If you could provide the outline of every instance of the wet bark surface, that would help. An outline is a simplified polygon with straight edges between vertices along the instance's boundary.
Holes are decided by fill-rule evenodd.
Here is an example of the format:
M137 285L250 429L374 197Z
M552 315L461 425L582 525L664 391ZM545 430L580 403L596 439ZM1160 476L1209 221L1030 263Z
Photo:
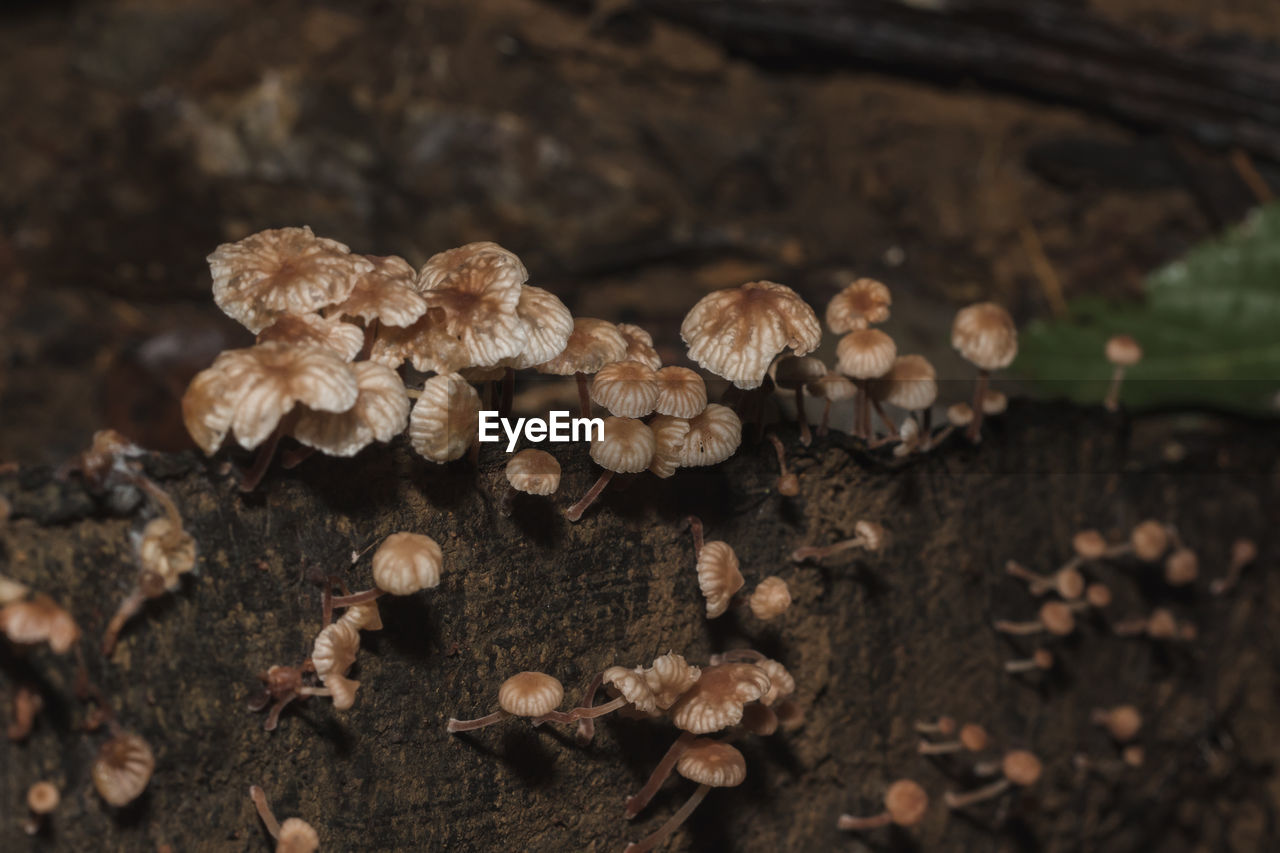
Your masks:
M1264 849L1278 842L1275 763L1280 759L1280 647L1273 626L1280 600L1274 533L1280 458L1273 426L1249 422L1165 417L1130 423L1095 410L1016 403L977 449L955 440L934 454L894 464L834 437L801 451L791 430L781 429L800 472L801 494L789 500L773 492L778 467L767 441L714 468L614 483L577 526L559 514L597 475L581 448L562 448L563 488L552 500L517 499L511 517L501 515L504 453L487 448L478 465L431 466L399 444L345 460L312 459L290 473L273 470L255 495L241 495L234 480L193 455L150 456L147 470L175 497L201 550L197 573L127 626L110 661L95 652L102 629L137 572L131 538L146 514L129 495L97 496L41 467L0 474L14 516L0 531L5 572L64 603L84 628L88 666L124 727L144 735L157 755L157 771L144 797L120 811L107 808L92 790L88 767L104 733L82 731L86 708L73 698L74 663L43 650L0 647L0 679L7 700L20 683L37 688L47 704L25 743L0 742L0 845L2 849L270 850L246 791L261 784L281 817L300 816L317 827L325 849L617 850L655 828L693 789L675 780L631 826L621 808L677 734L667 722L603 719L593 746L579 749L564 728L509 721L465 736L446 735L444 720L489 712L502 679L522 669L556 674L573 699L594 673L613 663L635 666L673 649L700 663L719 650L748 644L784 662L796 677L805 725L767 738L741 737L749 774L741 788L713 792L668 850L864 849L834 826L839 812L875 813L887 782L911 775L935 798L920 829L868 835L873 849ZM320 592L307 578L317 568L359 589L370 585L367 555L353 566L351 556L400 529L431 534L443 547L447 570L437 590L383 602L383 631L362 634L357 705L343 713L317 697L290 707L272 734L246 708L260 669L301 662L321 624ZM1001 667L1036 644L995 634L993 619L1033 617L1038 602L1001 568L1010 557L1047 572L1068 558L1073 531L1095 526L1116 540L1147 516L1173 523L1202 560L1201 580L1173 595L1153 570L1126 563L1089 570L1116 593L1107 612L1082 618L1075 635L1050 644L1059 663L1046 677L1012 678ZM986 725L1000 747L1029 747L1045 760L1045 777L1031 790L952 816L941 805L942 791L972 785L972 759L932 761L916 754L912 722L945 714ZM705 621L684 516L693 513L740 554L748 588L772 573L789 582L796 604L776 622L762 625L745 612ZM1143 710L1143 768L1079 775L1073 755L1111 761L1118 751L1089 721L1090 709L1127 702ZM1196 641L1171 645L1113 636L1107 624L1161 604L1198 627ZM883 522L893 537L882 553L848 552L819 564L790 562L792 548L849 537L858 518ZM28 840L15 817L28 784L51 778L64 795L44 834ZM1235 536L1255 537L1263 555L1230 596L1208 595Z

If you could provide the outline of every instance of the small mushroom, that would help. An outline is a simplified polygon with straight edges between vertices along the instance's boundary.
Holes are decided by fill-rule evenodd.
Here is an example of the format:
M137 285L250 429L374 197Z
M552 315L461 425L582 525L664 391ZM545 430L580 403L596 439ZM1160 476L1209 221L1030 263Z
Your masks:
M1047 632L1056 636L1066 636L1074 631L1075 623L1073 606L1057 601L1048 601L1041 606L1036 620L1028 622L1017 622L1006 620L999 620L993 625L997 631L1015 635L1027 635Z
M409 419L410 405L403 382L394 370L372 361L361 361L351 365L358 389L358 396L352 408L340 413L316 411L303 405L289 434L301 444L330 456L347 457L354 455L373 442L388 442L404 431Z
M421 393L410 414L408 433L411 445L418 454L433 462L442 463L460 459L478 441L479 396L471 385L457 374L442 374L426 379Z
M542 450L527 448L513 455L508 461L505 467L505 475L510 488L504 503L509 514L510 497L516 492L539 496L550 496L558 490L561 476L561 466L554 456Z
M654 347L652 336L644 329L634 324L618 323L616 328L626 341L626 351L625 360L644 363L654 371L658 371L662 365L661 359Z
M1037 671L1047 672L1053 668L1055 661L1053 654L1049 650L1042 648L1037 648L1029 658L1005 661L1004 667L1005 671L1012 674Z
M932 721L917 721L914 725L915 732L926 735L939 735L945 737L950 737L957 731L957 721L952 717L944 715Z
M949 809L959 809L1001 795L1012 786L1027 787L1036 783L1042 774L1043 766L1039 759L1031 752L1024 750L1016 750L1006 753L1001 762L1000 768L1003 778L984 787L964 793L947 792L944 796L944 801Z
M140 569L137 583L131 593L121 602L104 632L102 646L103 656L111 656L119 633L127 622L141 610L147 600L158 598L178 588L181 576L193 570L196 562L196 542L183 528L179 520L166 516L150 520L144 529L137 545L137 551Z
M1126 550L1143 562L1156 562L1164 555L1169 546L1170 538L1168 526L1158 521L1149 519L1139 523L1131 530L1129 548L1109 549L1109 555L1118 555Z
M866 817L857 817L847 814L841 815L837 822L837 828L842 830L863 831L886 826L892 824L903 827L910 827L919 824L927 813L929 798L924 788L911 779L901 779L892 783L887 789L884 797L885 811L877 815Z
M782 578L775 576L769 576L760 582L752 593L749 600L749 606L753 615L761 621L768 621L780 615L790 607L792 599L788 586Z
M952 328L952 346L967 360L979 369L972 406L974 417L967 430L970 441L980 441L983 416L982 406L990 372L1009 366L1016 356L1018 349L1018 333L1012 318L1004 308L991 302L982 302L962 308L955 317Z
M852 434L869 442L872 437L870 410L869 381L883 376L891 370L897 357L896 345L891 337L878 329L856 329L841 337L837 347L837 370L852 380L859 390L855 403L855 416Z
M676 771L687 779L698 783L698 787L682 807L656 831L638 843L629 844L623 853L646 853L667 839L689 816L713 787L735 787L744 781L746 773L745 760L739 751L727 744L707 739L697 739L687 747L676 766Z
M627 356L627 340L613 323L594 318L579 317L574 319L573 330L561 352L553 358L535 367L539 373L576 377L579 393L581 417L590 417L591 409L587 380L588 375L594 374L608 364L624 361Z
M370 602L385 594L404 596L439 586L443 569L442 549L436 541L429 536L407 532L398 532L387 537L379 547L372 560L372 572L376 588L332 599L331 607L350 607Z
M1221 595L1233 589L1238 583L1243 569L1254 562L1258 555L1258 549L1256 544L1252 539L1240 538L1233 542L1227 571L1224 577L1214 580L1210 585L1211 592L1215 595Z
M1006 573L1027 582L1029 591L1033 595L1038 596L1053 592L1068 600L1078 599L1084 594L1086 585L1083 575L1076 569L1068 565L1049 575L1042 575L1032 572L1016 561L1010 559L1006 564Z
M91 774L97 792L109 805L120 807L127 805L141 795L149 782L155 767L154 756L148 744L139 735L121 732L115 735L101 746L91 768Z
M778 459L780 472L776 485L777 492L784 497L793 497L799 494L799 480L796 474L788 470L785 449L780 439L771 432L768 437L774 448Z
M656 476L664 479L673 476L680 466L687 437L690 430L690 422L684 418L658 414L654 416L648 424L655 438L655 451L648 470Z
M409 327L427 312L427 302L416 290L417 273L409 263L397 256L367 256L363 258L374 268L358 278L354 287L346 299L326 312L334 316L357 318L363 321L368 332L376 332L376 323L397 327Z
M563 685L552 676L540 672L524 671L509 678L500 685L498 696L499 709L485 716L470 720L449 719L446 730L451 733L474 730L488 726L514 716L533 718L543 717L556 709L564 699Z
M54 784L48 781L38 781L29 787L26 798L29 815L23 826L25 833L31 835L35 835L41 830L48 815L56 809L60 802L60 792Z
M659 393L655 371L645 363L638 361L621 361L603 366L593 377L590 386L590 398L615 416L629 418L641 418L653 413Z
M489 367L520 355L526 339L524 324L516 311L528 273L516 255L493 243L482 242L464 245L435 255L419 270L416 287L428 305L428 316L435 314L434 319L443 334L457 343L464 354L464 363L458 367Z
M79 639L81 631L70 614L46 595L37 595L34 599L14 601L0 609L0 630L11 642L21 645L33 645L47 642L51 650L58 654L65 654Z
M276 853L315 853L319 848L319 836L312 826L299 818L287 818L282 825L276 820L264 791L258 786L254 785L249 788L250 795L260 818L268 832L277 843Z
M644 423L633 418L611 417L604 420L602 439L590 443L589 455L604 470L602 474L580 500L565 511L566 518L575 523L598 497L616 473L638 473L647 469L653 460L657 447L655 433Z
M697 735L713 733L738 724L741 720L744 705L759 700L770 690L771 682L765 670L753 664L741 663L726 663L703 668L701 676L669 709L670 718L678 728Z
M670 366L656 370L655 381L658 387L658 395L654 409L659 414L685 419L693 418L703 412L707 405L707 389L704 381L699 374L689 368Z
M1164 579L1170 586L1185 586L1194 582L1199 574L1199 561L1195 552L1185 547L1179 547L1170 552L1164 562Z
M806 385L821 378L826 375L827 369L821 360L811 357L784 356L776 362L774 369L774 377L777 387L794 393L797 423L800 430L800 442L807 447L812 439L807 417L805 412L804 395Z
M832 298L827 307L825 317L828 328L835 334L841 334L858 329L865 329L871 324L883 323L889 319L892 296L887 286L871 278L860 278L853 282Z
M30 588L23 584L4 575L0 575L0 607L24 599L30 592Z
M891 432L898 432L897 427L884 411L881 402L888 403L910 413L921 413L922 420L927 419L937 397L938 389L935 368L925 357L920 355L904 355L896 358L888 372L869 383L871 401L881 419ZM925 432L930 431L926 424Z
M1187 641L1194 640L1198 633L1196 627L1192 624L1178 620L1172 612L1166 608L1155 608L1149 616L1126 619L1113 624L1112 631L1118 636L1146 636L1154 640Z
M1086 586L1084 598L1086 603L1091 607L1095 609L1101 609L1109 606L1112 602L1113 598L1110 588L1104 584L1099 582L1092 582Z
M314 314L297 315L287 314L280 317L256 336L256 343L278 342L295 347L317 347L330 350L347 362L356 358L364 344L364 332L357 326L343 322L338 318L324 318Z
M862 548L873 552L881 550L886 545L888 537L887 532L881 524L860 519L855 525L855 537L825 546L805 546L794 550L791 555L792 562L801 562L807 559L824 559L834 554L855 548Z
M706 602L706 618L716 618L726 612L733 597L743 586L745 582L740 570L737 555L729 544L719 540L703 543L703 528L700 520L691 516L688 520L695 546L696 570L699 586Z
M1135 339L1128 335L1120 334L1108 339L1105 346L1105 356L1113 366L1113 376L1104 403L1108 411L1116 411L1119 407L1120 390L1127 368L1133 367L1141 361L1143 354L1142 348Z
M973 723L969 723L960 727L958 737L954 740L938 742L920 741L917 748L918 754L929 755L949 754L963 751L974 752L980 752L985 750L989 747L991 740L986 730L980 725Z
M681 455L680 467L698 467L718 464L733 455L741 443L742 422L732 409L718 404L708 404L702 412L689 420L689 428Z
M830 371L823 376L808 383L805 388L809 394L824 401L823 411L817 432L818 436L825 436L829 430L830 416L833 403L853 399L857 394L857 386L846 377L837 371Z
M1124 743L1130 741L1138 735L1143 723L1141 714L1135 706L1126 704L1106 709L1095 709L1091 714L1091 721L1096 725L1102 726L1117 742Z

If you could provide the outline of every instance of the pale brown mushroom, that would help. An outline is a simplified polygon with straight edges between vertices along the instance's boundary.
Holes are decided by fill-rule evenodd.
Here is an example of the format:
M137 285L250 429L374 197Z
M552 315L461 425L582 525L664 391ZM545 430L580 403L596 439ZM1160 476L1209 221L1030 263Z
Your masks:
M886 826L892 824L903 827L915 826L922 821L928 810L929 798L924 788L911 779L900 779L891 784L886 791L884 798L885 811L877 815L866 817L857 817L847 814L839 816L836 827L842 830L863 831Z
M655 439L655 451L648 470L659 478L668 478L674 475L680 466L684 448L690 428L690 423L687 419L660 414L653 417L648 423Z
M960 727L958 737L954 740L935 742L921 740L918 744L917 753L924 755L950 754L963 751L974 752L980 752L986 750L990 745L991 739L984 727L974 723L969 723Z
M982 788L959 794L948 791L944 796L944 801L949 808L954 809L964 808L975 803L996 797L1002 794L1012 786L1027 787L1036 783L1042 774L1043 768L1039 759L1031 752L1024 750L1016 750L1006 753L999 768L1003 778Z
M741 720L744 705L759 700L769 691L771 682L765 670L753 664L743 663L726 663L703 668L701 676L669 709L670 720L680 729L695 734L709 734L738 724Z
M891 432L899 431L894 423L886 414L880 404L887 403L911 413L922 413L923 429L927 434L930 430L928 419L938 393L936 372L933 366L923 355L904 355L896 357L888 372L870 382L868 388L872 402L882 420Z
M351 457L373 442L388 442L405 430L409 418L410 406L404 385L396 371L372 361L363 361L351 364L358 390L356 402L346 411L337 413L313 410L303 405L289 434L302 444L330 456Z
M796 419L800 432L800 442L807 447L811 442L812 438L805 410L804 396L806 385L811 382L819 380L827 374L826 365L819 359L812 357L783 356L774 364L774 380L779 388L793 392L796 411Z
M431 310L439 310L442 332L459 342L464 352L467 367L497 366L502 360L518 356L525 342L526 334L517 310L523 284L528 278L527 270L514 254L492 243L474 243L436 254L420 269L416 285Z
M80 638L80 630L71 615L46 595L38 595L32 599L15 601L0 609L0 630L11 642L22 645L48 644L51 650L59 654L65 654Z
M505 467L505 475L511 488L522 493L540 496L548 496L554 494L559 488L561 476L561 466L554 456L542 450L527 448L513 455L508 461Z
M1012 674L1032 672L1037 670L1046 672L1053 668L1055 660L1052 652L1043 648L1037 648L1029 658L1005 661L1004 667L1005 671Z
M365 259L373 265L373 269L361 276L346 299L326 312L334 316L354 317L364 321L366 330L374 333L378 324L400 327L412 326L428 309L427 301L416 291L417 273L407 261L397 256L375 256L365 255Z
M606 365L626 360L627 341L614 324L596 318L578 317L573 320L573 330L561 352L553 358L536 366L539 373L576 377L579 393L581 417L590 417L591 411L587 379L588 375L594 374Z
M654 370L644 362L630 360L604 365L592 378L589 391L591 399L615 416L627 418L641 418L653 413L659 394L659 388Z
M1066 636L1074 631L1075 623L1073 607L1060 601L1049 601L1042 605L1038 612L1036 621L1018 622L1007 620L999 620L993 625L997 631L1017 635L1027 635L1047 632L1056 636Z
M692 515L688 520L695 547L696 569L699 586L705 600L707 618L717 618L727 610L734 595L741 589L745 582L739 567L739 561L732 547L723 541L704 542L702 522Z
M1133 705L1124 704L1110 708L1094 709L1090 716L1091 722L1104 728L1112 738L1121 743L1125 743L1135 738L1141 729L1143 721L1140 711Z
M149 521L137 542L139 569L138 580L133 590L121 603L105 629L102 644L103 656L111 655L119 633L127 622L141 610L147 600L158 598L178 588L181 576L193 570L196 562L196 542L170 515Z
M1136 365L1141 361L1143 354L1142 348L1134 338L1128 335L1120 334L1107 339L1104 351L1107 361L1113 365L1113 376L1103 404L1108 411L1116 411L1119 407L1120 389L1127 369Z
M662 361L654 347L652 337L645 329L633 324L619 323L616 327L627 343L625 359L645 364L656 372L662 367Z
M705 383L701 376L689 368L670 366L656 370L655 379L658 386L658 396L654 409L659 414L685 419L693 418L703 412L707 406L707 391Z
M479 397L474 388L457 374L442 374L426 379L421 393L410 414L408 432L411 445L416 452L432 462L443 463L461 458L478 440Z
M1185 547L1179 547L1170 552L1164 562L1164 577L1167 583L1173 586L1183 586L1193 583L1199 575L1199 561L1195 552Z
M818 436L825 436L829 428L831 410L834 403L852 399L858 394L857 386L842 374L836 371L830 371L823 376L808 383L806 389L809 394L824 401L823 411L817 431Z
M875 522L860 520L855 523L854 537L825 546L805 546L794 550L791 555L791 561L800 562L809 559L821 560L838 553L855 548L862 548L872 552L878 551L884 548L888 540L888 534L883 526Z
M1053 592L1068 600L1078 599L1085 593L1086 584L1083 575L1072 566L1067 565L1050 575L1044 575L1032 572L1013 559L1006 562L1006 573L1027 582L1029 591L1034 597Z
M718 404L708 404L703 412L689 420L689 430L686 436L680 460L680 467L698 467L718 464L733 455L741 443L742 422L732 409Z
M676 771L687 779L698 783L698 787L682 807L657 830L638 843L630 843L623 853L646 853L666 840L689 816L713 787L731 787L739 785L744 781L746 773L745 760L739 751L727 744L707 739L698 739L689 745L677 762Z
M944 737L951 737L957 730L957 721L951 716L942 715L931 721L916 721L913 727L917 733L929 735L940 735Z
M259 816L268 832L277 843L276 853L315 853L319 848L319 838L317 832L306 822L298 818L288 818L282 824L277 821L264 792L259 786L254 785L248 790Z
M581 499L564 512L569 521L578 521L587 508L595 501L616 473L636 473L646 470L652 461L656 450L656 439L651 429L641 421L627 418L612 417L605 419L602 439L591 442L589 452L592 459L605 470Z
M280 317L256 336L256 343L280 343L296 347L317 347L330 350L349 363L359 354L364 344L364 331L357 326L342 321L336 317L327 319L315 314L294 315L287 314Z
M837 347L837 370L852 380L859 390L855 403L855 415L852 434L868 442L872 437L870 413L869 381L883 376L892 369L897 355L896 345L891 337L878 329L856 329L841 337Z
M889 289L881 282L868 278L861 278L854 281L831 299L826 310L826 324L834 334L842 334L858 329L865 329L871 324L883 323L889 319L892 299Z
M792 599L787 583L782 578L775 576L769 576L762 580L757 586L749 598L749 606L753 615L761 621L768 621L780 615L790 607Z
M1172 611L1166 608L1156 608L1147 617L1138 617L1122 620L1112 625L1113 632L1118 636L1146 636L1155 640L1180 641L1193 641L1198 634L1196 627L1191 623L1178 620Z
M91 768L91 774L97 793L111 806L122 807L136 799L145 790L154 770L155 758L149 746L140 736L130 733L117 733L101 746Z
M543 717L560 705L563 700L564 693L562 684L552 676L539 672L526 671L518 673L504 681L498 691L499 710L472 720L449 719L446 730L451 733L474 730L488 726L513 716L533 718Z
M26 799L29 815L23 824L24 831L29 835L37 834L43 826L48 815L56 809L60 802L60 793L57 787L51 782L42 780L31 785L27 792Z
M1008 366L1016 357L1018 349L1018 333L1012 318L1004 308L991 302L982 302L965 307L957 313L953 323L951 337L952 345L964 358L979 369L972 405L974 417L968 428L970 441L980 441L983 416L982 404L990 373Z

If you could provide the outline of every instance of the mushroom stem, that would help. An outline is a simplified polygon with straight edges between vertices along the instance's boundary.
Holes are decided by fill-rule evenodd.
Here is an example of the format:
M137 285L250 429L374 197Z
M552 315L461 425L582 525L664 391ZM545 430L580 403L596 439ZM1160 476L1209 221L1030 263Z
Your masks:
M856 831L869 830L886 826L892 822L892 817L887 811L878 815L867 817L859 817L847 814L840 815L837 822L837 828L841 830L849 830Z
M996 631L1013 635L1031 635L1044 632L1045 627L1041 621L1019 622L1007 620L999 620L994 623L994 627Z
M627 700L620 696L599 706L585 706L575 707L566 713L553 711L534 720L535 726L545 721L570 723L597 718L622 708L627 704Z
M273 838L278 840L280 832L280 826L272 811L263 789L256 785L251 785L249 791L250 796L255 806L259 816L267 830Z
M666 839L689 817L710 790L710 786L704 784L699 786L682 807L657 830L637 843L631 843L625 848L624 853L647 853Z
M575 740L579 746L585 746L591 743L594 736L594 719L587 717L579 720ZM591 707L596 693L603 683L603 672L596 674L585 691L579 705L583 707Z
M331 608L345 608L367 603L373 601L386 594L383 590L375 588L351 594L334 597L330 600L329 604Z
M511 412L513 404L514 394L515 370L511 367L506 367L502 381L502 391L499 414L504 418L509 416Z
M267 717L264 721L263 727L265 731L274 731L277 727L279 718L283 710L295 699L299 697L299 694L294 693L282 697L276 700L269 710Z
M1112 377L1107 394L1104 400L1104 405L1107 410L1113 412L1117 411L1119 407L1119 398L1121 386L1125 375L1125 366L1116 365L1114 368Z
M868 430L864 427L864 423L869 423L869 412L867 386L866 380L854 379L853 382L858 391L855 402L853 424L851 432L854 437L865 440L869 439Z
M896 436L899 432L898 427L892 419L888 416L879 400L873 400L872 404L876 413L887 428L890 434Z
M958 740L939 742L930 742L921 740L918 744L917 753L923 755L935 755L950 754L965 751L966 747Z
M102 654L109 657L112 653L120 632L128 621L140 612L146 601L147 597L141 588L136 587L121 603L105 629L102 642Z
M769 433L768 437L775 449L780 469L780 473L776 487L779 494L789 497L797 495L799 491L798 476L788 470L784 446L779 438L774 433Z
M240 489L244 492L252 492L257 486L269 468L280 440L284 433L284 421L283 419L260 448L250 468L245 471L240 482Z
M973 413L973 419L969 425L967 432L967 436L972 443L979 443L981 439L981 429L984 417L983 400L988 384L989 371L980 369L975 384L974 396L972 405Z
M680 758L694 742L695 736L688 732L683 732L667 751L642 788L626 802L625 818L632 819L645 808L674 769Z
M149 478L139 473L130 478L131 482L146 493L160 508L175 529L181 529L183 524L181 515L176 505L169 494Z
M317 451L313 448L307 447L285 450L281 455L281 467L286 470L291 470L304 462Z
M695 550L695 558L699 557L704 544L703 529L701 521L695 516L688 516L687 521L693 538Z
M956 721L952 718L948 716L942 716L933 722L923 721L918 721L914 724L914 728L917 733L924 734L937 734L948 736L954 733L956 729Z
M1024 673L1038 670L1043 671L1053 668L1053 654L1045 649L1037 649L1030 658L1009 660L1004 663L1004 668L1007 673L1014 674Z
M460 720L450 717L446 728L448 733L454 733L479 729L502 721L511 716L508 712L501 709L487 715L471 720Z
M614 474L612 470L606 469L593 485L578 502L566 509L565 514L569 520L575 522L579 520L585 511L599 496L611 480Z
M831 399L826 399L824 403L822 416L816 433L820 437L824 437L828 434L829 428L831 410L833 405Z
M591 404L589 392L587 374L577 371L576 376L579 398L581 418L589 418L591 414Z
M865 547L866 541L861 537L855 537L850 539L841 541L825 546L804 546L793 551L790 558L794 562L801 562L807 559L823 559L837 553L859 547Z
M812 435L805 410L803 385L799 385L794 389L797 422L800 432L800 441L802 445L809 446L812 441Z
M944 794L944 801L948 808L955 809L964 808L972 804L999 796L1007 790L1011 784L1007 777L985 786L968 792L960 793L949 791Z

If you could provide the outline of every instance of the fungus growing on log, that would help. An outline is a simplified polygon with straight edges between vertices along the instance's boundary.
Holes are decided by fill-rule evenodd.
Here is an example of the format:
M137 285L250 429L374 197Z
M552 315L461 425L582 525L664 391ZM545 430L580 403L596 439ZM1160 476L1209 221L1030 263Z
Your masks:
M1104 350L1107 361L1113 365L1113 375L1104 402L1105 407L1110 411L1116 411L1119 407L1121 386L1127 369L1136 365L1141 361L1143 354L1142 348L1134 338L1128 335L1121 334L1113 336L1107 340Z
M1038 757L1026 750L1016 750L1006 753L1000 764L1001 779L984 787L963 793L947 792L943 797L948 808L955 809L965 808L973 804L999 796L1013 786L1028 787L1036 783L1042 774L1043 766Z
M503 682L498 691L499 710L478 718L467 720L449 719L446 729L451 733L469 731L485 727L514 716L532 718L543 717L556 709L564 699L563 687L557 679L541 672L525 671L516 674Z
M865 329L869 325L883 323L889 319L892 297L889 288L879 281L868 278L861 278L854 281L833 297L828 304L825 317L828 328L835 334L842 334L858 329Z
M100 747L91 769L93 783L99 795L111 806L122 807L137 799L147 787L155 767L154 755L146 741L136 734L121 732L115 734Z
M857 817L847 814L841 815L837 821L837 828L849 831L864 831L882 827L892 824L903 827L910 827L919 824L927 813L929 802L928 794L918 783L910 779L900 779L891 784L886 791L884 798L885 811L877 815L866 817Z
M656 437L650 427L640 420L618 417L611 417L604 420L602 438L591 443L588 454L604 471L593 485L580 500L565 511L566 518L575 523L599 496L616 473L639 473L649 468L657 449Z
M975 415L968 427L968 437L975 442L980 440L984 410L983 403L990 372L1010 366L1018 351L1018 333L1012 318L1004 308L990 301L967 306L957 313L953 323L951 337L952 346L968 361L979 369L971 408Z
M742 784L746 775L745 760L739 751L727 744L707 739L698 739L688 746L676 764L676 771L687 779L698 783L698 787L682 807L656 831L638 843L629 844L623 853L646 853L664 841L689 817L712 787L732 787Z
M589 417L591 413L588 377L607 365L626 360L627 354L627 340L612 323L594 318L578 317L573 319L573 330L561 352L551 359L535 367L539 373L575 377L578 387L581 417Z

